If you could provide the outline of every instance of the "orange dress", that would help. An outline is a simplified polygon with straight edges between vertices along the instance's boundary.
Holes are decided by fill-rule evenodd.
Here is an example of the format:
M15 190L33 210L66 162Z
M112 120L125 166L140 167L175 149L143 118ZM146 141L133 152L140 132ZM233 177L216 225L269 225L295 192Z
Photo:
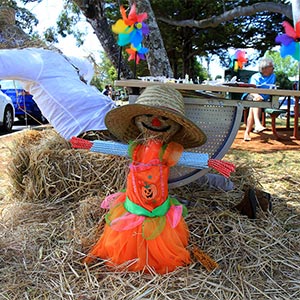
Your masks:
M103 234L85 259L88 264L97 257L107 260L107 264L132 271L149 271L149 268L156 272L161 274L173 271L178 266L182 266L190 262L190 255L186 248L189 236L189 232L183 217L186 213L185 207L176 200L168 195L168 184L169 168L177 163L183 150L182 146L174 142L164 145L158 140L150 140L145 144L131 145L132 160L127 180L126 193L118 193L116 198L110 204L110 209L106 216L106 222Z

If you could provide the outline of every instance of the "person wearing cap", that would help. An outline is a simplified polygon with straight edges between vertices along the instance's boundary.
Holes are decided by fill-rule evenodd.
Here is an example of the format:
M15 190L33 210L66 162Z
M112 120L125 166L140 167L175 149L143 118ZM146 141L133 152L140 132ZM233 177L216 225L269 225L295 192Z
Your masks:
M261 58L259 65L259 72L252 75L249 81L250 84L255 84L257 87L266 89L270 88L270 84L272 87L276 82L276 76L274 73L274 64L272 59L268 58ZM260 119L261 113L261 108L257 107L250 107L246 125L246 129L244 135L244 141L251 141L250 134L254 124L254 133L260 133L266 129L261 123ZM242 99L253 101L269 101L271 95L252 93L245 93L242 97Z
M108 112L105 119L105 123L109 131L121 141L130 144L129 152L131 157L130 171L127 178L126 192L110 196L102 202L102 207L109 208L106 218L106 223L103 234L84 260L85 263L89 263L98 258L105 259L109 266L127 265L129 271L152 271L163 274L190 263L190 255L187 249L189 234L188 228L184 220L186 209L179 201L169 195L168 186L169 169L177 163L184 149L200 146L206 142L206 136L201 129L184 115L184 105L183 98L180 92L168 86L160 85L154 85L146 88L135 103L121 106Z

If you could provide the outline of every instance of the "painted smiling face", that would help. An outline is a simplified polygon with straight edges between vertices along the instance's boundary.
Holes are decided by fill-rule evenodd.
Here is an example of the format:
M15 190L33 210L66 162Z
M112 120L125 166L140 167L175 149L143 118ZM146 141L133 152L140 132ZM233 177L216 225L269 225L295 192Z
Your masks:
M143 135L144 138L148 139L152 138L159 139L165 142L169 142L170 138L180 129L181 125L180 125L174 121L166 117L162 116L149 114L144 114L146 115L142 115L135 117L135 123Z

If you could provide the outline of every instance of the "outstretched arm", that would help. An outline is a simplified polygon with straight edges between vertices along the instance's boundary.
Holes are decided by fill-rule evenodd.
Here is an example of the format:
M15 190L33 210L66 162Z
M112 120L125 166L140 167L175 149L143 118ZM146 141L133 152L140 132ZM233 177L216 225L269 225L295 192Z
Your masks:
M11 79L29 81L33 81L37 80L40 73L43 67L43 62L39 54L39 49L33 50L35 49L2 49L0 52L0 79ZM42 48L40 51L43 51Z
M231 172L235 171L235 167L232 163L226 162L220 160L210 159L207 153L186 152L185 150L182 154L178 162L177 166L189 167L199 169L212 168L216 170L225 177L229 177ZM75 137L70 140L73 148L82 149L87 149L94 152L99 152L105 154L109 154L128 157L128 146L129 145L111 141L102 141L98 140L94 141L90 141Z

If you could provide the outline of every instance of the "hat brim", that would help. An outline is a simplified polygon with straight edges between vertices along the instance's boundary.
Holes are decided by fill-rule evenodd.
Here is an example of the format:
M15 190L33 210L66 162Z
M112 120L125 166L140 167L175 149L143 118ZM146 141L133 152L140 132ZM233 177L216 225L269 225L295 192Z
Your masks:
M149 114L164 116L176 122L181 125L181 129L172 137L172 141L179 143L185 148L191 148L200 146L206 142L206 136L202 130L193 122L175 111L164 107L157 107L140 104L127 104L114 109L108 112L105 118L105 123L108 130L119 139L127 143L138 138L141 134L134 122L134 118L140 115Z

